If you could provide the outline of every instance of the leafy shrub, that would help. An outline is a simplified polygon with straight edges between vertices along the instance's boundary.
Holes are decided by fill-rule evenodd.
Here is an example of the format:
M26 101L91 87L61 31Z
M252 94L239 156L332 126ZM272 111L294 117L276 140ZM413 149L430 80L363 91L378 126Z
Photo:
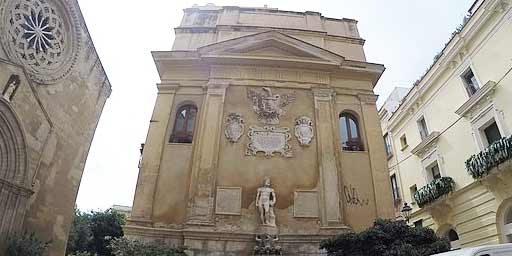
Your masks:
M447 240L438 238L432 229L411 227L407 225L404 221L396 221L379 219L375 221L374 226L360 233L346 233L338 235L332 238L321 241L320 248L326 250L328 255L337 256L373 256L377 255L382 256L424 256L449 251L450 245Z
M50 244L50 242L44 242L38 239L34 233L29 234L31 235L26 234L20 235L12 235L7 238L7 256L42 256Z
M95 256L95 254L88 252L77 252L75 253L69 254L66 256Z
M182 256L186 256L183 248L177 248L164 245L145 243L135 240L131 240L124 238L114 238L111 242L109 246L111 250L113 255L118 256Z

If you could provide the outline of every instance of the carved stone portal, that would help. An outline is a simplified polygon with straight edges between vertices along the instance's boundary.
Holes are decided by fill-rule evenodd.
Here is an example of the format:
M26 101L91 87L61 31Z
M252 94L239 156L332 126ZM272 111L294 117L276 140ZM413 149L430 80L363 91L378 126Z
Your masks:
M299 142L301 146L309 146L314 136L313 124L311 119L309 117L305 116L301 116L295 120L295 135Z
M276 195L274 191L271 187L271 182L269 177L265 177L263 184L263 187L258 188L257 192L256 201L256 206L259 212L262 225L273 227L276 227L275 221L274 206L276 202Z
M266 126L262 128L258 127L250 127L248 137L251 139L247 146L246 155L256 156L257 152L262 152L268 157L274 156L274 153L279 153L285 157L292 157L292 153L291 148L288 142L291 136L288 128L279 128L270 126Z
M279 117L285 113L284 108L295 100L295 95L286 95L274 94L273 96L271 89L266 87L261 88L265 92L261 93L253 90L248 89L247 94L248 98L252 101L253 109L256 113L259 121L263 122L265 124L273 124L271 125L279 124Z
M225 135L228 140L229 141L233 143L237 142L244 132L245 128L244 121L241 114L235 113L230 113L228 116L225 127Z

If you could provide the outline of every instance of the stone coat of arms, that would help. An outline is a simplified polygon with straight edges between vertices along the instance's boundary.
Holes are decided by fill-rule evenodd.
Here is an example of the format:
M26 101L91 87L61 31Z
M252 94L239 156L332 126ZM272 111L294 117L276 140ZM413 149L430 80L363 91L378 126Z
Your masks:
M225 126L225 130L224 132L226 137L229 142L234 143L238 141L243 134L245 129L244 121L241 114L235 113L230 113L227 118Z
M263 92L257 92L257 91L248 89L247 94L248 98L252 101L253 109L256 113L259 120L265 124L276 125L274 124L279 124L279 117L285 113L285 107L291 103L295 100L295 95L277 94L273 94L270 88L266 87L262 87Z
M311 119L309 117L305 116L300 116L302 117L298 117L295 121L295 135L299 142L301 146L309 146L314 136L313 123Z

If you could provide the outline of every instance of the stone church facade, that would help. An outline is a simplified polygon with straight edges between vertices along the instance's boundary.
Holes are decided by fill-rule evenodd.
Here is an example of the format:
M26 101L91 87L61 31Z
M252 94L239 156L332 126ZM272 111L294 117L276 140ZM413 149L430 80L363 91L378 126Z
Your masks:
M111 92L111 87L90 37L76 0L0 0L0 196L0 251L4 245L5 237L21 231L35 232L40 239L51 242L49 255L64 255L68 233L72 221L75 201L84 166L95 129L104 105Z
M127 236L138 239L186 246L198 255L247 255L260 252L267 246L287 254L318 253L318 241L334 234L351 230L360 231L368 227L377 218L393 218L393 207L383 142L373 89L385 69L382 65L367 62L363 51L364 40L359 36L356 20L327 18L316 12L293 12L267 8L221 7L207 4L186 9L181 25L175 29L176 36L172 51L152 52L161 80L154 110L142 156L132 214L124 229Z

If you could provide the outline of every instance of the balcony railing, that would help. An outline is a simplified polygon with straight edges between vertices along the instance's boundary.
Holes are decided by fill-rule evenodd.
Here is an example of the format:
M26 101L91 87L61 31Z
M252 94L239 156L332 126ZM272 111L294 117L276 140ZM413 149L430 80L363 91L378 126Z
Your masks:
M487 176L492 169L502 163L512 158L512 136L501 139L495 142L485 149L479 153L471 156L465 163L466 169L469 174L475 179L479 179L485 176Z
M415 200L419 207L422 207L433 202L442 197L448 194L454 190L455 184L454 180L450 177L442 177L432 181L428 184L417 191L414 195Z

